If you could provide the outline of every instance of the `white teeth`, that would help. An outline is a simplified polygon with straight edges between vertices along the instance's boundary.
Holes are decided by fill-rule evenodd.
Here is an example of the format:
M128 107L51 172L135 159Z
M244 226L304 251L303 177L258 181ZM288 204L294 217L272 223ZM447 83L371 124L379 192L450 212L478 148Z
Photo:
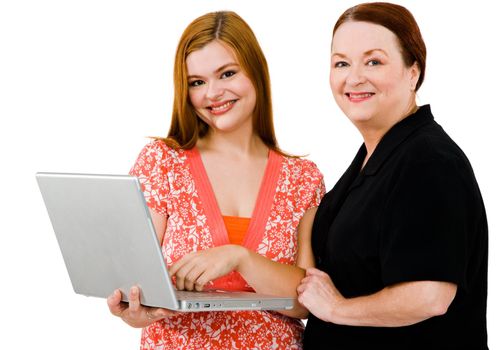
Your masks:
M354 94L350 93L349 96L350 98L354 98L358 99L363 98L367 98L373 95L372 93L358 94Z
M224 104L220 106L214 107L212 107L213 112L214 111L218 111L226 108L235 102L233 101L229 101Z

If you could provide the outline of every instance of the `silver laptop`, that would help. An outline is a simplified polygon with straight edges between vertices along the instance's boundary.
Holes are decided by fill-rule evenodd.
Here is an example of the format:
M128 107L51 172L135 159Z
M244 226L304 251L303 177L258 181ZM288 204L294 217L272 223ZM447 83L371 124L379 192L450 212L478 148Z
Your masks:
M132 176L52 173L37 173L36 177L61 251L75 292L82 295L106 298L116 289L121 289L124 302L128 301L128 294L131 286L138 285L141 290L141 303L148 306L165 308L182 311L239 310L274 310L291 309L294 304L294 298L269 296L248 292L198 292L176 291L169 277L152 221L137 178Z

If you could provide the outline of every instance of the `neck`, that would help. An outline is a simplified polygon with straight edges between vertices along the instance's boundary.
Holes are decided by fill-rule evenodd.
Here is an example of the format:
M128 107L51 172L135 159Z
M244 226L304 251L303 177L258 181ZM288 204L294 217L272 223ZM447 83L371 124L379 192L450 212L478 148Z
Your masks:
M267 156L268 149L259 136L254 133L251 125L248 127L243 127L231 132L221 132L211 128L205 137L199 139L196 145L201 152L215 152L224 155L231 156L235 156L240 158L258 155L263 155Z
M374 125L357 125L357 127L361 133L366 147L367 153L365 160L363 165L365 165L372 154L383 137L393 126L401 121L410 115L416 112L419 107L416 104L415 100L412 100L404 110L403 113L399 113L391 117L378 121L378 123Z

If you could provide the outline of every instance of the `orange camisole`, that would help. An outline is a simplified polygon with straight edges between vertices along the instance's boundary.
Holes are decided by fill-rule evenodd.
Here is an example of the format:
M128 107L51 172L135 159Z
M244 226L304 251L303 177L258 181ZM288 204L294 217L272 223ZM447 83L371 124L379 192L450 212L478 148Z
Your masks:
M232 244L242 245L251 220L251 218L238 217L230 216L223 216L223 220L227 230L228 234L229 242Z

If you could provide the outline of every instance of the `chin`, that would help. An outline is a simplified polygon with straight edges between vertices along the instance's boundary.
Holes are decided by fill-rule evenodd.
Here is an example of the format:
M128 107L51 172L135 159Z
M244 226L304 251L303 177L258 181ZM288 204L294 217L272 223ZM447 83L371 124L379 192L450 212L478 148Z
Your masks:
M360 110L357 108L354 109L350 108L346 108L341 110L343 111L343 112L351 122L356 123L360 122L359 123L367 121L371 119L371 117L372 113L365 111Z
M229 133L239 129L240 127L241 129L241 125L238 123L224 122L226 123L221 122L223 123L214 123L212 126L214 129L220 132L225 133Z
M357 121L361 122L370 120L373 116L377 114L377 110L378 110L377 106L374 106L368 101L356 104L350 103L344 106L343 111L348 118L353 121Z

